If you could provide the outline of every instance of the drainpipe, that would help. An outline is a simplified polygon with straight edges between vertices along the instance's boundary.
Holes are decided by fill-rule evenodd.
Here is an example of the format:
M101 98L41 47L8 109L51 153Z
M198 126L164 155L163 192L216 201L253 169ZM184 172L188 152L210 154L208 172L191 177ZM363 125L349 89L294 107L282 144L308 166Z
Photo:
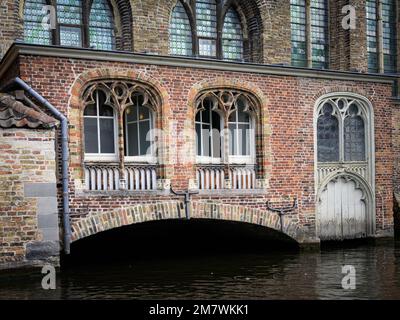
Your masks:
M17 84L37 100L41 104L45 106L51 113L55 118L61 122L61 133L62 139L61 143L62 149L62 177L63 199L63 216L64 238L64 250L65 254L70 254L71 230L70 219L69 196L69 181L68 177L69 169L69 160L68 137L68 121L66 117L49 102L38 93L20 78L16 77L5 86L7 87L13 84Z

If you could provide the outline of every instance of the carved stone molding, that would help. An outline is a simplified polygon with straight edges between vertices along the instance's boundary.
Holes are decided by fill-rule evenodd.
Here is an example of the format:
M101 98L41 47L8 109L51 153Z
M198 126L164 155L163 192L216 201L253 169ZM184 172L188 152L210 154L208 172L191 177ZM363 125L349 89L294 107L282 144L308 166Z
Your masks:
M202 93L197 100L196 109L197 107L197 112L200 111L206 110L205 103L212 103L212 110L218 112L223 115L225 119L228 119L231 114L240 106L244 107L244 111L249 113L254 116L259 117L259 105L257 101L252 94L248 93L244 91L236 90L232 90L218 89L216 90L209 90Z
M157 112L161 107L161 103L158 98L158 96L151 87L139 82L115 81L97 81L99 82L92 83L86 90L83 97L84 106L95 104L95 97L94 93L98 90L102 91L106 96L105 104L116 107L120 112L124 111L126 107L135 105L134 100L139 94L143 99L142 105L151 109L152 111Z

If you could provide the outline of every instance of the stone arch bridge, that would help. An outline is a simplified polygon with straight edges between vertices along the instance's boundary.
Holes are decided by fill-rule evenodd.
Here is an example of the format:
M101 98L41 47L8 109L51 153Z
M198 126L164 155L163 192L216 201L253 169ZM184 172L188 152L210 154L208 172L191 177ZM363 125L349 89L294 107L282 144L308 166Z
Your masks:
M136 224L155 221L187 219L185 212L185 205L183 201L165 201L156 203L141 204L108 212L104 212L92 213L87 216L77 219L72 222L72 242L112 229ZM269 211L256 208L250 208L239 205L217 203L198 200L199 201L192 201L189 206L190 214L190 219L201 219L227 221L244 223L256 225L281 232L293 240L300 244L309 241L303 229L295 222L288 217L284 217L282 227L281 221L278 214Z

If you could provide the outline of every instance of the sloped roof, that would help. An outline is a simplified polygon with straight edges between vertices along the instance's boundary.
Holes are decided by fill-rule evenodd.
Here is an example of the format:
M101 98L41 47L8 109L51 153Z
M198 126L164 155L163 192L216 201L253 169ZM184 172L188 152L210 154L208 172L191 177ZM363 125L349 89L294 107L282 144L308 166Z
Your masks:
M19 101L12 95L8 93L0 93L0 128L9 128L13 127L24 128L50 128L54 127L57 121L43 112L34 109L26 105Z

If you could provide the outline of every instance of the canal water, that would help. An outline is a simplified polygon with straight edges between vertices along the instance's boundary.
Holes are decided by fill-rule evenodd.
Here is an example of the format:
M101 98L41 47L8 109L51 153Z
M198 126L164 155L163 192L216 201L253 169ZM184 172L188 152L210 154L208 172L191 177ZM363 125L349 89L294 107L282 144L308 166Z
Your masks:
M246 238L246 233L256 235L255 229L237 232L234 226L229 225L226 230L207 226L191 228L180 225L171 229L154 231L154 226L142 229L125 229L125 234L120 229L115 233L105 233L103 239L95 237L84 245L72 246L72 252L82 252L73 259L64 263L65 267L57 271L56 290L45 291L41 288L42 275L40 269L24 269L9 271L0 271L0 299L212 299L386 299L400 299L400 241L391 240L377 243L344 243L322 247L321 251L301 251L278 248L269 240L264 242L259 238ZM342 283L351 284L343 271L343 266L353 266L355 271L355 289L344 289ZM222 234L233 234L233 239L215 237ZM170 240L172 235L178 237L170 241L163 237L163 230ZM171 246L182 249L174 252L167 251ZM196 242L204 245L203 250L195 246ZM146 248L142 251L153 254L143 255L138 248ZM127 238L127 234L134 234L139 238ZM222 244L218 250L209 250L216 247L216 243ZM98 249L97 258L90 255ZM179 228L186 230L186 234L180 233ZM98 255L107 251L109 256ZM262 248L252 245L256 243L260 244ZM210 239L208 243L202 239Z
M130 261L102 264L89 264L71 267L57 274L57 290L46 291L41 288L42 275L38 269L0 272L0 299L400 299L400 242L377 245L368 244L345 248L325 248L320 253L310 252L284 253L220 254L196 258L192 257ZM353 265L356 271L356 290L343 290L342 285L342 269L343 265Z

